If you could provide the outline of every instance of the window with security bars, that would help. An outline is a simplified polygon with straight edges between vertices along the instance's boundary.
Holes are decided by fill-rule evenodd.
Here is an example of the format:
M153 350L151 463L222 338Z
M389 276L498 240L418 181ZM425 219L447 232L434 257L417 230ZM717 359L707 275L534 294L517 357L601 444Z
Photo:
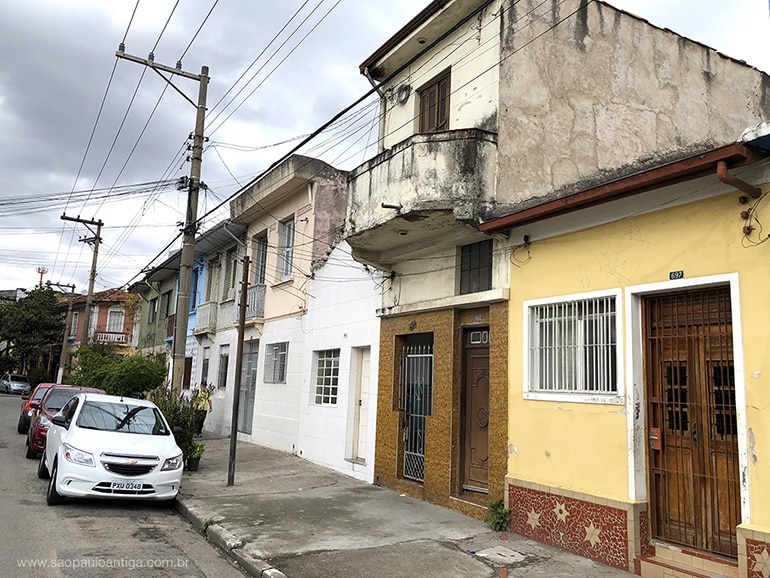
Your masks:
M450 75L449 69L419 91L420 97L419 132L424 134L449 130Z
M339 371L340 349L317 351L316 374L315 405L336 405L338 392Z
M264 383L286 383L287 362L288 346L288 342L269 344L266 346L265 355Z
M460 264L460 294L467 294L490 290L492 287L492 240L486 240L461 247Z
M616 297L614 295L584 299L528 305L529 329L529 365L528 388L530 392L599 394L614 394L618 393L617 333Z

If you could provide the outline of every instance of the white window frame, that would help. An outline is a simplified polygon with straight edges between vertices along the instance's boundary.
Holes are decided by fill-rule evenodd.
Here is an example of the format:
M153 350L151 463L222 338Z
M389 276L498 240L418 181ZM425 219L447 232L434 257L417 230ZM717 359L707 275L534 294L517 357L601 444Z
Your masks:
M280 223L280 253L279 257L280 275L280 280L287 280L292 277L293 269L293 261L296 231L296 223L293 216Z
M76 337L77 335L79 320L79 312L75 311L72 314L70 328L69 333L69 337Z
M341 350L337 348L336 349L320 350L315 352L315 383L314 404L318 406L336 406L338 402L339 392L340 358Z
M531 400L541 400L563 402L621 405L625 403L625 398L623 382L623 358L622 319L623 311L622 290L618 288L611 290L591 292L523 301L523 398ZM606 393L591 391L546 391L533 388L532 382L536 377L536 369L531 365L530 347L534 346L533 337L530 333L531 323L530 315L535 308L542 305L550 305L564 303L572 301L585 301L612 296L615 300L615 342L616 391Z
M265 362L263 379L264 383L287 383L289 341L266 344L265 353Z
M125 312L119 309L113 309L108 312L107 324L106 331L109 333L123 333L125 330Z

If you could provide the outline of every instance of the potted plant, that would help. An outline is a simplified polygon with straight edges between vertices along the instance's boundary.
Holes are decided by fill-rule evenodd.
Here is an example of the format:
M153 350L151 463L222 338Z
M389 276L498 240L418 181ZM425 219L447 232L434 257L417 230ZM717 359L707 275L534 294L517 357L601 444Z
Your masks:
M186 469L189 471L198 471L200 459L205 449L205 444L194 441L193 440L185 452L186 462Z

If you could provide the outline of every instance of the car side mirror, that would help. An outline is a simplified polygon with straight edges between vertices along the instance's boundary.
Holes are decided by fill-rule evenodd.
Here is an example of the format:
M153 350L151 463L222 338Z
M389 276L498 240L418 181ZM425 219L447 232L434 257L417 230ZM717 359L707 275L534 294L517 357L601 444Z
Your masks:
M41 406L40 405L39 401L35 400L31 400L30 403L30 408L33 409L37 409Z
M51 422L55 425L57 425L66 428L64 429L68 429L68 424L65 417L61 414L57 414L52 417Z
M23 400L27 400L29 399L29 395L23 395L21 399Z

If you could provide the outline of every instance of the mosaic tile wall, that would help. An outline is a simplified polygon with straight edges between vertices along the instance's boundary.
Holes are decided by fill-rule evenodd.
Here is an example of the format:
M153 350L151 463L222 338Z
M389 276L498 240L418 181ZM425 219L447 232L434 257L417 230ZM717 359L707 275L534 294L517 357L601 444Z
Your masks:
M595 503L510 484L509 489L509 506L511 513L511 531L521 535L557 547L620 569L629 570L629 543L627 514L624 510L599 503Z
M376 440L374 474L376 483L416 498L432 502L479 519L486 517L488 500L504 497L507 463L507 319L507 302L470 310L444 310L385 317L381 321ZM461 345L459 341L462 328L475 325L488 325L490 329L490 397L492 401L490 409L490 494L471 497L459 495L458 467L459 457L459 406L461 375ZM393 410L393 396L397 388L398 372L397 345L404 335L433 332L434 348L434 388L433 413L426 421L425 478L423 484L402 478L400 472L403 456L401 442L400 413Z
M746 572L745 574L747 578L770 578L770 542L746 538L745 540L746 562ZM766 535L766 539L770 541L770 536Z

